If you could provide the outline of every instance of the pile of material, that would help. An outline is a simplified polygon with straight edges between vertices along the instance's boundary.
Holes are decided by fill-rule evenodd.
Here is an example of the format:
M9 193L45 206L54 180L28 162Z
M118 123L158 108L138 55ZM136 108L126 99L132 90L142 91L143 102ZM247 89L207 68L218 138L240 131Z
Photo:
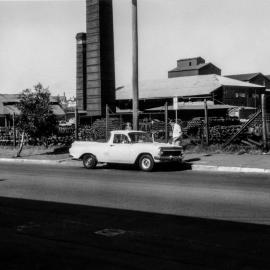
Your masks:
M102 118L102 119L97 120L90 126L81 127L79 130L79 139L89 141L105 139L106 137L106 119ZM121 127L120 120L117 118L109 118L108 123L108 132L115 130L121 129Z
M218 125L220 126L214 126L210 128L209 133L210 134L209 138L211 143L215 144L219 144L223 143L227 140L241 128L241 126L239 125L226 126L222 126ZM239 139L241 139L240 137ZM244 134L243 135L244 137Z

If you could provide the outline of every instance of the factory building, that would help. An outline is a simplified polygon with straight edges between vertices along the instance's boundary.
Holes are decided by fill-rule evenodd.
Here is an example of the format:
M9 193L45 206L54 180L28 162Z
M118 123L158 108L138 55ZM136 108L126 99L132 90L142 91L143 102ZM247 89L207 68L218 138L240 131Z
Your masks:
M251 83L264 86L267 88L265 89L270 89L270 77L261 73L262 72L258 72L256 73L240 74L230 75L226 75L226 77L233 79Z
M177 60L177 67L169 71L168 72L168 78L182 77L186 76L205 75L213 74L220 75L221 75L221 69L220 69L211 63L207 63L204 61L206 60L201 57L197 57L193 58L190 58Z
M171 104L174 97L178 98L179 102L184 101L188 101L191 99L194 101L200 101L205 99L212 100L217 105L227 105L245 107L259 108L261 105L261 94L265 93L265 86L262 86L225 77L214 74L209 75L187 76L182 77L170 78L161 80L141 81L139 85L140 92L139 93L139 108L142 110L148 109L164 105L165 101ZM127 85L116 91L117 106L121 109L126 109L131 108L132 102L132 85Z

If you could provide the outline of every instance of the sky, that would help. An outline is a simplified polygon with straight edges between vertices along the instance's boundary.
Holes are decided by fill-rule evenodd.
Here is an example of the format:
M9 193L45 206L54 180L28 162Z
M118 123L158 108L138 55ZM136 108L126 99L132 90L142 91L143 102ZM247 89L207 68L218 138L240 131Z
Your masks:
M139 80L150 80L167 78L167 72L175 67L178 59L202 56L207 62L211 62L222 69L222 75L261 72L267 75L270 74L270 0L138 0L139 58ZM0 93L17 93L40 82L55 95L65 93L69 97L75 96L76 90L76 44L75 37L77 32L86 32L86 13L85 0L31 1L0 1ZM113 0L116 86L120 86L131 83L132 66L131 5L131 0Z

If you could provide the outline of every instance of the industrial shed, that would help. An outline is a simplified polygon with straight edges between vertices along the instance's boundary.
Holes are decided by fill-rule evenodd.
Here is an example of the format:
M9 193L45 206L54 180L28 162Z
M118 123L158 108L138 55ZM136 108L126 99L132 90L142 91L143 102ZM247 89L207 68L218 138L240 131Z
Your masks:
M19 94L0 94L0 126L8 126L10 123L14 114L18 116L19 114L20 116L20 111L17 107L17 103L18 104L20 99ZM64 117L65 113L54 97L51 97L51 108L54 114L60 119Z
M203 75L182 77L170 78L161 80L143 81L139 83L139 106L140 110L144 110L161 106L167 101L170 106L174 97L177 97L179 102L192 100L195 101L200 101L204 99L212 100L215 105L222 104L234 106L249 107L260 107L260 95L265 92L265 87L258 85L240 81L214 74L209 75ZM121 109L130 109L132 106L132 85L119 87L116 92L116 98L117 106Z

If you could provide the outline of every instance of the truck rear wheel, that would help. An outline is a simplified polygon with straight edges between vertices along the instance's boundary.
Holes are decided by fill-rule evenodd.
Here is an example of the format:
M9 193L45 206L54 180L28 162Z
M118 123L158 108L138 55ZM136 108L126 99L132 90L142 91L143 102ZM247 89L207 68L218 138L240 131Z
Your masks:
M97 160L95 156L91 154L85 154L83 157L83 164L86 169L93 169L95 168L97 164Z
M151 155L147 154L145 154L141 156L139 160L139 166L142 171L144 171L149 172L153 170L154 165L154 161Z

